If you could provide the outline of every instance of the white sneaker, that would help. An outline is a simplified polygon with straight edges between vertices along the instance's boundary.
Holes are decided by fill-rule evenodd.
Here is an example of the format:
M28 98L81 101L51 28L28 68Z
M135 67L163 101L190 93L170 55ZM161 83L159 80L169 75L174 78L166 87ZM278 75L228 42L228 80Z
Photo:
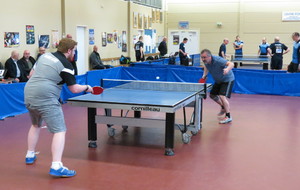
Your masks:
M225 109L221 109L219 113L216 115L220 116L224 115L226 113Z
M221 124L226 124L232 122L232 118L228 118L227 116L218 122Z

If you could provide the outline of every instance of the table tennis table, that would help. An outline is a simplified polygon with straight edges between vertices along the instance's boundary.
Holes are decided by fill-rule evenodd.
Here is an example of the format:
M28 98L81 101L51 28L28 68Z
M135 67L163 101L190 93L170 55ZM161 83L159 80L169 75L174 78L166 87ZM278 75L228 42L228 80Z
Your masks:
M194 136L198 133L202 127L202 112L203 98L206 98L207 90L211 88L211 84L188 83L178 82L145 81L135 80L103 79L101 81L101 86L105 89L103 93L99 95L87 94L68 99L68 103L74 106L78 106L87 107L88 113L88 133L89 147L96 148L97 134L97 123L107 124L109 136L114 136L115 132L114 125L121 126L125 129L129 126L149 127L158 126L165 127L165 155L170 156L174 155L174 134L175 127L178 127L182 133L182 139L184 143L189 143L192 135L187 133L189 130ZM141 116L143 111L158 112L165 112L165 119L143 118ZM175 112L180 109L183 109L184 119L184 124L175 124ZM192 107L193 111L189 124L187 125L185 107ZM121 110L121 116L112 116L112 109ZM97 108L105 108L105 115L97 115ZM127 116L128 111L134 111L134 115L132 118ZM125 116L123 110L128 110Z
M264 55L232 55L231 57L231 61L234 62L235 66L236 69L238 65L238 62L243 63L241 62L256 63L261 63L263 64L263 68L264 70L268 70L268 65L270 64L271 60L270 56Z

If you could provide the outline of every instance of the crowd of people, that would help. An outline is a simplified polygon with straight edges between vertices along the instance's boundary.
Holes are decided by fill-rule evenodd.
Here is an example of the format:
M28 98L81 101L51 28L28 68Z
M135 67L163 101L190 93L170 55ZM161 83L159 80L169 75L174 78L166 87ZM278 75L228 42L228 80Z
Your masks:
M2 69L6 68L5 69L4 76L5 79L9 79L13 81L14 82L27 82L30 77L30 72L41 55L45 53L46 51L44 47L40 47L39 50L38 54L36 58L31 57L31 53L29 50L25 50L22 57L20 58L19 52L15 50L11 51L11 56L7 59L4 65L4 68L2 65Z
M280 42L280 38L278 36L274 38L274 42L270 44L267 43L267 39L266 38L262 38L262 42L258 47L258 55L263 57L268 56L272 57L271 58L271 65L270 65L272 70L281 70L283 66L283 55L288 53L291 50L285 44ZM293 51L291 63L288 66L288 72L292 73L299 72L300 54L300 35L297 31L292 34L292 39L294 42L293 47ZM234 42L233 43L233 47L235 51L235 57L242 57L243 55L243 50L244 42L239 38L241 37L237 36ZM228 59L228 57L226 53L226 47L229 43L229 42L228 38L225 38L219 49L219 56L225 58L223 59ZM240 62L241 67L242 66L242 62Z

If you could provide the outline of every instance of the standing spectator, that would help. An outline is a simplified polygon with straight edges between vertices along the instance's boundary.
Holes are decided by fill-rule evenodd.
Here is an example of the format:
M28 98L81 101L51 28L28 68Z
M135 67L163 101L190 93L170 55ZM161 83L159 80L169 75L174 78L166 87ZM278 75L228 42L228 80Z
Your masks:
M143 37L141 36L140 35L139 40L134 46L136 57L136 61L143 61L145 60L144 53L144 48Z
M109 65L104 65L102 62L100 55L98 52L98 47L95 45L94 44L93 51L90 56L89 60L91 68L94 69L107 69L113 67Z
M75 50L75 53L72 59L71 58L71 63L74 69L75 73L75 75L78 75L78 70L77 65L76 61L77 63L78 54L77 47ZM67 33L66 38L72 39L72 35L70 34L68 34Z
M262 40L262 42L259 46L258 54L261 56L267 56L268 55L268 51L269 45L267 42L265 36Z
M226 38L224 38L223 42L220 47L219 50L219 56L225 59L227 58L226 51L226 46L229 42L230 41Z
M235 52L235 57L237 58L241 58L243 55L243 48L244 42L241 40L239 35L237 35L236 38L235 43L234 41L233 45ZM236 69L237 68L237 64L239 63L235 62L234 64ZM242 66L242 62L240 62L240 66Z
M289 52L290 50L285 44L281 43L280 44L280 39L279 37L275 37L274 41L276 41L270 45L268 49L269 54L272 56L271 61L271 69L274 70L280 70L282 69L283 61L283 55Z
M292 73L299 72L300 54L300 36L299 38L300 34L297 32L295 32L292 34L292 38L294 42L293 47L293 51L292 60L288 67L288 72Z
M188 66L188 60L187 55L188 55L185 50L185 45L188 41L187 37L186 39L185 37L182 42L181 42L179 46L179 50L180 64L183 65Z
M15 50L11 52L11 56L5 63L5 69L7 70L6 74L4 78L7 79L12 79L17 82L25 82L28 80L26 76L24 71L24 67L22 65L18 64L19 57L19 53Z
M26 77L28 77L30 72L34 65L36 61L35 60L31 55L30 57L30 52L29 50L25 50L23 54L23 57L19 60L18 61L18 65L21 65L23 68L25 73L24 73Z
M39 47L39 52L36 59L37 61L41 55L45 54L46 50L44 47Z
M165 37L163 37L163 39L160 43L158 47L158 49L160 53L160 57L162 57L166 55L167 53L167 45L166 41L167 43L167 38Z

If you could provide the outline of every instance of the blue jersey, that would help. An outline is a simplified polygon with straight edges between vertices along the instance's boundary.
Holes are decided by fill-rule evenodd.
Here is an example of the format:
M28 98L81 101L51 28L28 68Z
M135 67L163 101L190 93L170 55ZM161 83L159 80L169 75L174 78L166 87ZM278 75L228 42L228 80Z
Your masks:
M242 47L241 49L236 49L235 51L235 55L242 55L243 53ZM244 44L243 41L235 41L234 43L235 47L237 47Z
M267 55L268 51L267 50L269 46L269 44L267 43L263 43L259 45L260 53L260 55Z
M300 52L299 53L300 49L300 41L296 42L294 42L293 48L292 63L299 64L299 58L300 54L299 56Z
M212 56L212 62L209 64L205 64L205 65L209 72L212 76L216 83L229 82L234 80L235 78L232 70L231 70L225 75L224 75L223 71L226 67L227 60L218 56Z

